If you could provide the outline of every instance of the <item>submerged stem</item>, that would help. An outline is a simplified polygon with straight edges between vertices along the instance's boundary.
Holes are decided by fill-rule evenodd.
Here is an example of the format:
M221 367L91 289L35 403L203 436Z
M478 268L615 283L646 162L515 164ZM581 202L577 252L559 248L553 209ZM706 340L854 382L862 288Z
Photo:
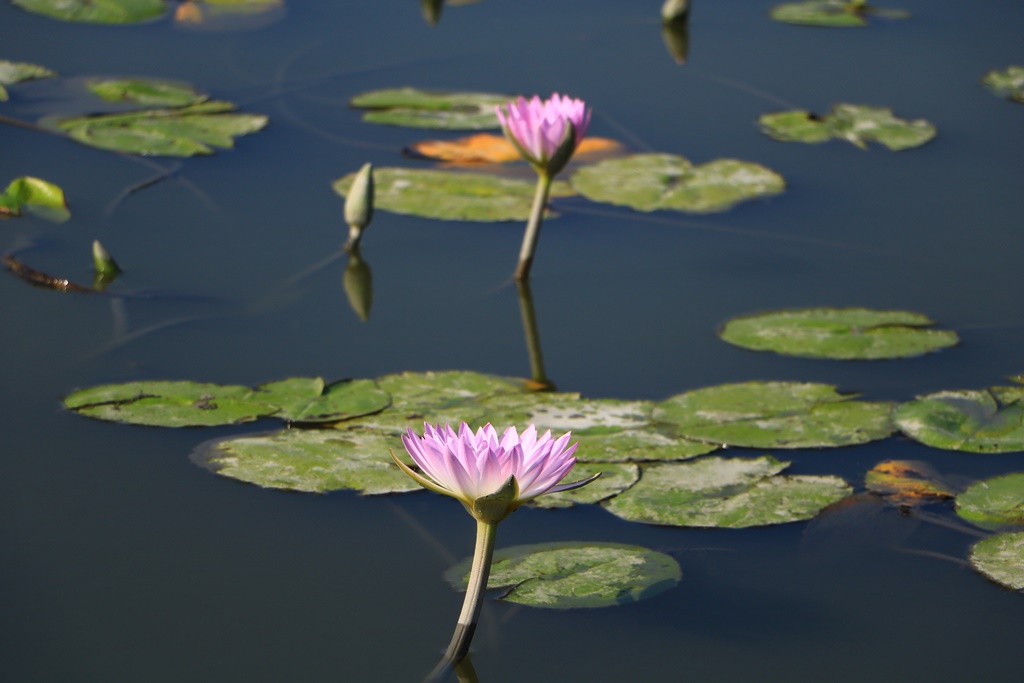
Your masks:
M553 177L545 171L540 171L530 217L525 231L518 264L514 277L515 281L521 281L527 278L532 264L539 234L543 219L543 213L550 191Z

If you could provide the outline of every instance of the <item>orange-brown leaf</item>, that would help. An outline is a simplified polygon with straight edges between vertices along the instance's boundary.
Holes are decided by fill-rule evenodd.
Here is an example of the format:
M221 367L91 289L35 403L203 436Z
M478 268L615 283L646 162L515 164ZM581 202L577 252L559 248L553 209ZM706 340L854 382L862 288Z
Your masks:
M472 135L454 140L426 140L411 145L409 149L418 156L459 165L490 163L502 163L519 160L520 156L513 145L500 135L483 133ZM576 156L618 150L621 146L618 142L605 138L588 137L583 140L576 152Z
M913 506L953 497L955 492L928 464L918 461L891 460L880 463L867 473L865 483L868 490L885 497L896 505Z

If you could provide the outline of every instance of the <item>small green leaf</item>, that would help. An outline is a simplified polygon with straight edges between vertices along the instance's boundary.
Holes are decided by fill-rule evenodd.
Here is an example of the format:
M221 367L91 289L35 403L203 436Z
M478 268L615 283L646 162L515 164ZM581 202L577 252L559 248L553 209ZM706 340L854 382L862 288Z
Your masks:
M777 194L785 188L784 178L760 164L730 159L720 159L696 166L683 157L667 154L638 154L620 158L611 159L579 168L570 179L571 184L580 194L593 201L627 206L638 211L673 210L700 213L724 211L745 200Z
M867 17L873 15L889 19L906 19L910 13L902 10L875 8L862 2L837 0L808 0L801 2L787 3L775 6L771 11L770 15L773 20L785 23L808 26L849 28L868 26Z
M93 80L86 83L89 90L106 101L115 102L130 102L153 107L178 107L201 103L208 100L208 96L198 93L193 86L185 83L155 79L133 78L135 79L119 79Z
M958 335L953 331L923 329L935 323L922 314L902 311L881 311L859 308L814 308L772 312L731 319L718 333L726 342L749 349L802 357L840 359L877 359L913 357L958 344Z
M274 416L293 422L330 422L350 419L379 412L390 404L391 398L388 392L381 390L373 380L345 380L327 385L321 377L311 378L294 378L262 385L257 388L257 397L261 402L277 406L281 409Z
M956 512L962 518L982 528L998 531L1011 527L1024 527L1024 471L995 477L978 482L970 486L956 497Z
M750 382L715 386L690 391L667 399L655 408L653 418L670 424L680 435L692 439L735 446L762 448L796 448L841 446L864 443L886 437L894 431L890 418L892 404L855 401L851 395L840 395L832 385L792 382Z
M380 168L374 170L375 192L375 208L383 210L435 219L491 222L496 221L523 221L529 217L535 190L535 183L478 173L420 169ZM344 197L354 179L355 173L339 178L333 185L334 191ZM572 190L565 182L557 181L552 184L551 197L572 196Z
M42 217L55 222L62 222L70 218L63 191L59 186L37 178L25 176L13 180L0 196L0 216L13 215L21 215L22 209L28 210Z
M1003 70L994 70L986 73L982 80L982 84L998 96L1019 103L1024 103L1024 66L1012 65Z
M639 477L639 467L631 463L616 463L584 462L578 461L562 481L564 484L581 481L599 473L602 476L580 488L540 496L531 501L531 505L544 508L560 508L569 507L575 504L593 504L619 494L635 484Z
M20 62L14 62L7 60L0 60L0 101L5 101L9 99L8 93L4 86L11 85L30 80L57 76L56 72L36 64Z
M405 88L378 90L357 95L349 102L352 107L371 110L363 114L363 120L368 122L408 127L456 130L478 130L499 128L495 107L510 100L510 96L492 93L458 92L452 93L432 92L406 87Z
M763 133L777 140L790 142L821 143L833 138L843 139L865 150L868 142L877 142L894 151L921 146L936 136L936 129L931 123L923 119L909 121L895 117L889 108L837 103L826 116L818 116L807 111L793 110L762 115L758 120Z
M729 458L711 457L683 463L657 463L642 466L641 478L634 486L604 504L610 512L626 520L658 525L737 528L785 523L813 518L822 509L846 497L853 490L844 480L831 476L778 476L788 465L769 456L756 458Z
M1014 532L995 535L980 541L973 546L970 555L970 562L973 568L991 580L1005 587L1018 591L1024 590L1024 532Z
M501 599L507 602L553 609L594 608L625 604L649 598L675 586L682 577L681 568L672 557L642 547L613 543L596 543L574 542L516 546L495 552L487 588L511 588ZM445 578L457 589L465 590L471 562L470 558L445 571Z
M912 439L936 448L979 453L999 453L1024 451L1024 387L1015 387L994 387L988 390L943 391L918 397L915 401L902 404L895 410L893 418L897 426Z
M337 429L289 429L262 436L227 439L202 447L193 459L219 475L269 488L318 493L342 490L355 490L365 494L399 493L420 490L420 486L396 467L389 453L396 445L395 435L360 429L341 428Z
M165 13L166 7L164 0L12 0L13 4L27 11L66 21L93 23L122 24L136 23L156 18Z

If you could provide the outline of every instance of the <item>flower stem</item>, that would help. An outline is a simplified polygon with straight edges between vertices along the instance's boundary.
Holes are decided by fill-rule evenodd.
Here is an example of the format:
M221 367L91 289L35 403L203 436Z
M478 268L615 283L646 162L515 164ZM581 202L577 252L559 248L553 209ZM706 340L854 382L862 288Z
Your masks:
M527 279L533 261L538 237L543 219L543 213L550 191L553 177L545 171L540 171L530 217L525 231L518 264L514 277L517 282Z
M450 644L444 658L455 665L466 656L475 630L490 572L496 535L497 523L486 522L477 520L477 535L473 561L462 611Z

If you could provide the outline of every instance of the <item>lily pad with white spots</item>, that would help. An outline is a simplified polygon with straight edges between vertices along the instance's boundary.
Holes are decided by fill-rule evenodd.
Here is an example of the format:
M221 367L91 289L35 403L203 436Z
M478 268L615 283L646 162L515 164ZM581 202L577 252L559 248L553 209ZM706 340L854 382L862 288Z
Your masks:
M488 583L490 589L507 588L501 601L552 609L593 608L627 604L652 597L678 584L682 576L681 568L672 557L638 546L612 543L569 542L510 547L496 552ZM457 589L466 590L471 558L454 566L445 573L445 578Z
M935 323L924 315L903 311L882 311L859 308L814 308L771 312L736 318L727 322L719 333L724 341L744 348L801 357L858 360L914 357L957 344L959 339L954 331L928 329Z
M1017 591L1024 591L1024 532L1014 532L995 535L978 542L971 548L970 561L972 567L993 581L1007 588Z
M841 500L853 491L843 479L832 476L783 476L779 474L789 465L768 456L756 458L730 458L710 457L682 463L655 463L642 466L640 482L603 504L611 513L629 521L672 526L737 528L778 524L810 519L824 508Z
M715 451L720 447L718 444L695 441L674 435L655 425L647 427L607 433L593 433L573 434L573 441L578 441L579 445L575 455L580 462L621 462L675 461L688 459Z
M434 219L490 222L499 221L524 221L529 217L535 191L535 183L485 174L442 170L385 167L374 169L375 193L375 205L377 209ZM333 183L333 190L344 198L355 176L352 172ZM574 195L572 188L561 180L552 184L551 198ZM549 212L548 219L555 216Z
M9 99L9 95L4 86L14 85L25 81L56 76L56 72L36 64L21 62L15 62L7 60L0 60L0 101L5 101Z
M1024 400L1024 387L1012 386L978 390L942 391L922 396L913 401L901 404L894 412L893 418L898 428L914 440L936 448L978 453L1000 453L1024 451Z
M351 107L368 110L363 116L364 121L375 123L409 127L456 130L478 130L499 128L495 107L512 99L510 96L493 93L467 92L433 92L409 87L371 91L353 97L350 102Z
M1024 471L991 478L974 483L956 497L956 512L962 518L982 528L1000 531L1012 527L1024 527Z
M560 508L569 507L575 504L593 504L619 494L637 482L639 477L639 466L631 463L616 463L582 462L578 461L561 483L567 483L580 481L600 473L597 479L580 488L540 496L531 501L531 505L544 508Z
M807 1L780 4L772 8L770 15L773 20L785 23L808 26L848 28L868 26L868 17L874 16L889 19L906 19L910 13L903 10L878 8L867 4L862 0L805 0Z
M197 104L208 100L208 96L200 93L192 86L186 83L157 79L135 78L109 79L87 81L87 87L92 93L109 102L128 102L151 107L177 107Z
M845 140L862 149L866 149L869 142L876 142L894 151L898 151L921 146L935 137L937 131L933 124L923 119L907 120L894 116L891 109L866 105L836 104L828 114L820 116L801 110L784 111L762 115L759 119L761 131L774 139L787 142L820 143L835 138Z
M894 430L890 417L892 404L885 402L868 402L853 400L856 396L840 394L832 385L794 382L749 382L706 387L674 396L657 405L652 417L672 426L677 433L687 438L732 446L763 448L798 448L843 446L865 443L889 436Z
M985 74L982 80L982 84L999 97L1020 103L1024 103L1024 66L1016 65L1011 65L1002 70L993 70Z
M132 24L154 19L164 14L166 10L165 0L12 0L13 4L27 11L65 21L89 23L118 24Z
M779 174L759 164L732 159L720 159L697 165L680 156L668 154L636 154L580 167L570 178L572 185L580 194L593 201L625 206L639 211L672 210L697 213L724 212L742 201L778 194L785 189L785 181Z
M294 378L258 386L256 395L260 401L280 407L275 417L293 422L331 422L345 420L378 412L387 407L391 401L390 394L379 388L373 380L348 380L327 384L322 378Z
M393 464L389 449L395 448L396 438L390 434L361 429L288 429L267 435L228 439L205 445L193 456L196 462L222 476L268 488L317 493L345 490L353 490L367 495L415 491L422 488Z

